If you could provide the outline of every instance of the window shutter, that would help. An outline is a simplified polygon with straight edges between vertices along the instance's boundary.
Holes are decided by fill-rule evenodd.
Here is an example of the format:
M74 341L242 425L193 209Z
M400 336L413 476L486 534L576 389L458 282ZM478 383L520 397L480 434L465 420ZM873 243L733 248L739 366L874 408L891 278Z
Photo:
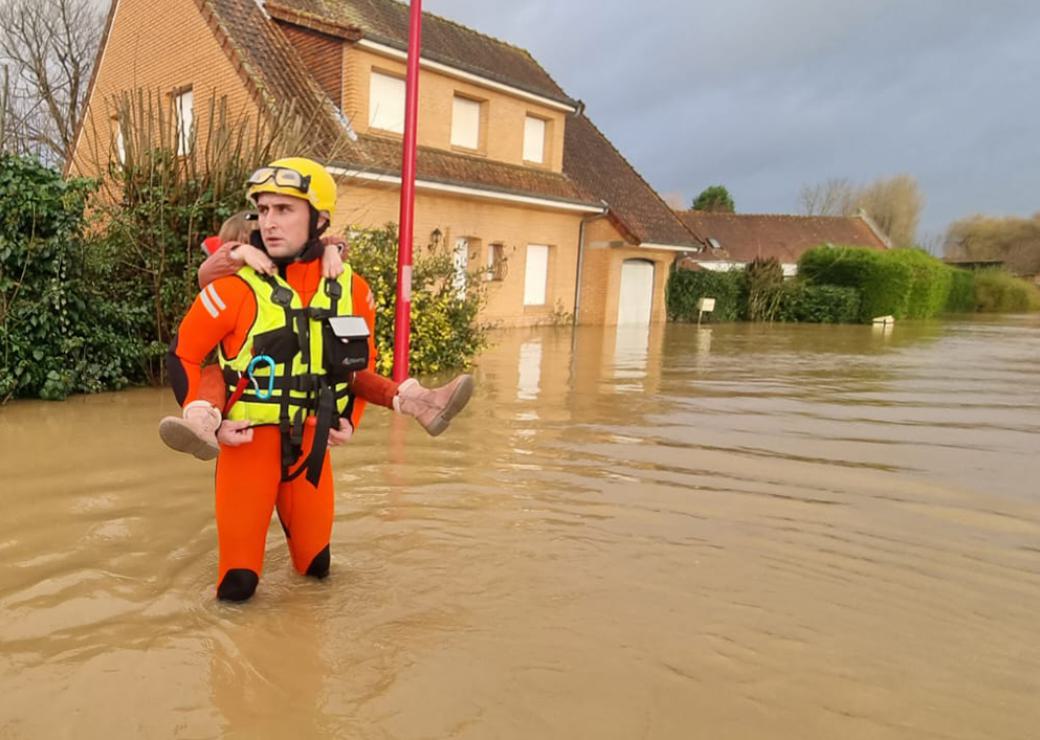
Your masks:
M544 154L546 130L546 121L528 115L525 119L524 131L523 158L527 162L544 163Z
M186 156L191 150L194 125L194 111L193 90L187 90L177 95L175 104L177 120L177 152L179 156Z
M480 125L481 103L479 102L456 96L453 100L453 108L451 132L451 145L473 149L478 149L480 141Z
M405 81L401 79L373 71L371 75L369 109L369 123L370 127L403 134L405 114Z

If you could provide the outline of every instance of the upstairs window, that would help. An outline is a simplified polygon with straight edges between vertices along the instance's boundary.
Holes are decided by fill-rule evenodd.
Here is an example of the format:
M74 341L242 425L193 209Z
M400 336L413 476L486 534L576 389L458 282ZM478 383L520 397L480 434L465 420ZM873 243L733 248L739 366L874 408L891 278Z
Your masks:
M482 107L481 102L458 96L454 96L453 103L451 133L451 146L476 150L480 148L480 127Z
M192 89L188 88L175 94L175 108L177 131L177 156L187 156L191 151L193 146L194 132L194 101Z
M371 75L369 106L369 127L400 134L404 133L405 107L405 81L400 78L373 71Z
M526 116L524 126L523 155L523 160L528 162L544 164L545 158L546 120L532 116Z

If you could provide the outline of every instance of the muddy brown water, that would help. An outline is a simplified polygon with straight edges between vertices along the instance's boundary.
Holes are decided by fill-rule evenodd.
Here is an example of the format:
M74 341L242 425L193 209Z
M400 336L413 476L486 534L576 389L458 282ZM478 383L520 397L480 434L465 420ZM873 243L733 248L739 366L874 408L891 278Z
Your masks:
M174 406L168 391L136 390L53 403L19 402L0 409L0 738L122 737L391 738L1040 738L1040 317L1003 318L897 327L887 334L868 327L668 326L649 332L535 330L499 333L477 367L478 390L471 405L442 438L429 439L411 422L372 408L352 445L334 452L337 492L332 577L321 584L294 575L277 524L270 529L265 576L252 604L226 607L212 598L216 559L211 466L163 449L154 427Z

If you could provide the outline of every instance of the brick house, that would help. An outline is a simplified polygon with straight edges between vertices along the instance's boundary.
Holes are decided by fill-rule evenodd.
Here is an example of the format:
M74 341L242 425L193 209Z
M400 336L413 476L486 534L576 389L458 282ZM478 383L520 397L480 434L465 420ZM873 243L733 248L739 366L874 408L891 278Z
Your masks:
M696 248L696 238L586 116L582 104L565 93L527 51L427 13L424 20L420 83L415 248L438 243L452 249L459 270L488 267L488 302L483 317L504 326L534 325L573 313L582 324L646 323L665 320L664 289L668 268L678 253ZM169 92L182 127L195 131L195 146L207 128L205 99L225 95L231 111L270 115L288 105L317 122L316 136L343 143L325 163L341 184L334 229L379 226L398 219L408 7L392 0L113 0L70 170L91 174L85 153L112 147L121 135L106 102L122 91L141 89Z
M849 217L743 214L723 213L690 210L678 212L678 216L699 240L699 251L683 260L683 266L698 269L728 270L742 267L757 258L777 258L788 278L796 274L798 258L809 249L824 244L885 249L891 248L891 241L864 212Z

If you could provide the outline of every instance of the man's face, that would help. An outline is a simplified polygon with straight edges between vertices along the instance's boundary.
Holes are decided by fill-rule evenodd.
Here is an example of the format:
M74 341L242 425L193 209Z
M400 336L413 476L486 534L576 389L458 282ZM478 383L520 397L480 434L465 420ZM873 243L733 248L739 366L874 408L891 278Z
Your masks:
M276 258L294 257L299 254L307 242L309 234L310 208L308 202L302 199L274 193L261 193L257 198L258 223L264 243L270 256Z

